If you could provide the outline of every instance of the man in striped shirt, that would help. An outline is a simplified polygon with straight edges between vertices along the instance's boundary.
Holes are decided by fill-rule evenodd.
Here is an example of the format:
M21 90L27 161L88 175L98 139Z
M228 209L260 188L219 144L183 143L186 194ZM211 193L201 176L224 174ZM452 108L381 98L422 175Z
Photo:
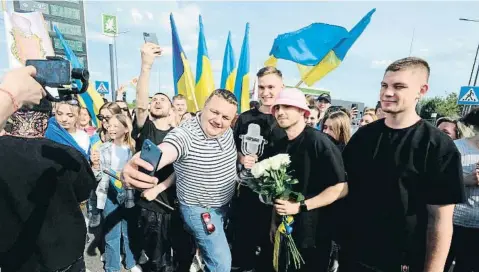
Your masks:
M218 89L213 92L205 103L205 107L201 113L170 132L159 146L163 153L158 169L173 163L175 168L178 199L180 203L180 211L187 228L195 238L206 264L206 271L225 272L231 272L231 255L223 227L224 219L226 215L226 208L234 193L235 183L237 177L236 168L237 154L232 131L230 126L236 114L237 108L237 100L233 93L226 90ZM157 182L156 178L140 173L138 167L152 169L151 165L141 160L138 153L123 170L125 185L140 188L152 188ZM162 183L165 189L171 185L171 180Z

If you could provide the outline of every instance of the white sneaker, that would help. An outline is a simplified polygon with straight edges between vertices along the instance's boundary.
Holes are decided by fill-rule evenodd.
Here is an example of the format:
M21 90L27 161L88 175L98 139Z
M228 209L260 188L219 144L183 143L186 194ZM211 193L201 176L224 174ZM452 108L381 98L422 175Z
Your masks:
M105 257L103 256L106 254L103 253L100 258L100 261L103 262L105 261Z
M130 269L130 272L143 272L142 268L138 265L136 265Z

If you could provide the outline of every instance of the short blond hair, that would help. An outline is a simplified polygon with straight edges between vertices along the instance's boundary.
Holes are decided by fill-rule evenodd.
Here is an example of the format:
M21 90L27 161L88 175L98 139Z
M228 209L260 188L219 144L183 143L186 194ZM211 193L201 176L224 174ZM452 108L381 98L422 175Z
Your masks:
M238 106L238 101L235 95L231 91L224 89L215 89L210 95L205 102L205 105L211 100L213 96L216 96L223 99L229 103L233 105Z
M267 75L274 74L281 78L283 77L282 74L282 72L275 67L269 66L267 66L262 68L257 72L256 76L259 78L260 78Z
M426 71L428 80L430 73L430 67L428 63L424 60L420 58L414 57L408 57L406 58L400 59L396 61L395 61L388 66L385 72L386 73L390 71L393 72L401 71L418 68L423 69Z

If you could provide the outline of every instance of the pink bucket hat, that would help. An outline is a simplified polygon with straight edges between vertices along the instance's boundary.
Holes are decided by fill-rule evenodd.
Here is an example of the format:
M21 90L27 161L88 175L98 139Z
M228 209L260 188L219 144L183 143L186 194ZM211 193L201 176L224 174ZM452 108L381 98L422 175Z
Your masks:
M305 117L308 117L310 115L310 111L304 94L299 89L295 88L284 88L278 95L274 103L271 107L271 111L274 116L275 112L275 106L280 105L284 105L293 106L297 108L301 109L305 111Z

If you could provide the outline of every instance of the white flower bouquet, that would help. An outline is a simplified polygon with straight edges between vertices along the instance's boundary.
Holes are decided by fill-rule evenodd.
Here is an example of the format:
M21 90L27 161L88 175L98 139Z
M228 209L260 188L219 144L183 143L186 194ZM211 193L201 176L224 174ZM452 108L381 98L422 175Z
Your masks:
M304 200L304 196L300 193L293 191L293 185L298 183L299 181L291 176L288 168L291 162L288 154L280 154L261 161L255 164L251 171L255 179L247 184L253 191L259 194L263 201L268 204L273 204L275 199L289 200L297 202ZM275 270L278 271L279 267L279 256L285 256L285 266L288 267L291 259L296 269L299 269L301 265L304 261L301 256L293 240L292 235L294 219L293 216L282 216L281 223L278 228L275 236L274 255L273 261ZM284 250L287 251L279 254Z

